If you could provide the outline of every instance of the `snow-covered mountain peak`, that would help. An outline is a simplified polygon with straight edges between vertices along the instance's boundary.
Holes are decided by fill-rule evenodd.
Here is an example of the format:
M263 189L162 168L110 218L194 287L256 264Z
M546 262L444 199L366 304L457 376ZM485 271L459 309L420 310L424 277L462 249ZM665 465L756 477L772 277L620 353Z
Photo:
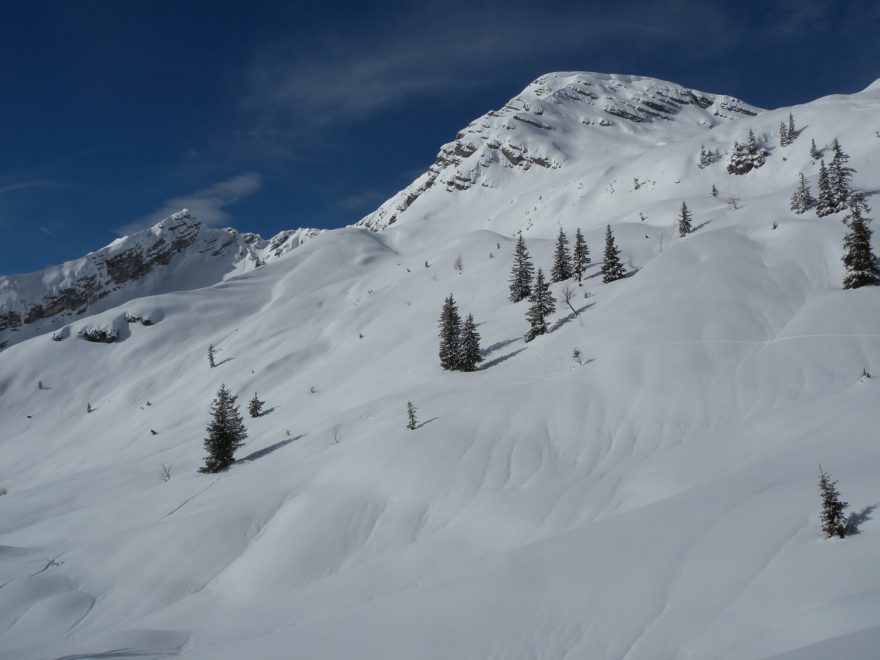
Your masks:
M472 122L457 134L454 141L444 145L429 170L356 224L374 230L382 230L398 221L411 206L430 191L431 195L468 190L477 187L494 189L530 170L558 169L598 150L620 152L631 146L636 148L693 136L728 121L757 115L762 110L730 96L708 94L669 82L641 76L579 72L555 72L539 77L497 111L490 111Z

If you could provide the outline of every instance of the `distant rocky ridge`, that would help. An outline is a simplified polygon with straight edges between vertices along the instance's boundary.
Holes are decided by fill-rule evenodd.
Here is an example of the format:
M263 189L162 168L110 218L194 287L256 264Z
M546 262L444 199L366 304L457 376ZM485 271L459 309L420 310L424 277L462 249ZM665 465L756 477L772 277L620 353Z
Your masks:
M71 318L88 312L95 312L132 298L163 292L208 286L235 274L243 273L265 264L293 249L321 231L314 229L285 230L267 241L253 233L240 233L232 228L218 229L205 226L186 209L165 219L148 229L117 240L105 247L84 257L31 274L0 276L0 349L31 336L59 328Z
M494 187L492 173L502 168L523 173L533 168L559 168L579 150L588 149L592 142L590 132L601 142L611 130L616 140L637 139L657 134L653 127L676 123L681 133L695 134L730 120L758 114L761 110L733 97L707 94L672 83L644 77L610 74L561 72L542 75L497 111L491 111L472 122L455 136L455 140L442 146L433 164L411 184L355 224L373 230L382 230L397 222L413 203L430 190L450 192L465 191L478 184L486 189Z

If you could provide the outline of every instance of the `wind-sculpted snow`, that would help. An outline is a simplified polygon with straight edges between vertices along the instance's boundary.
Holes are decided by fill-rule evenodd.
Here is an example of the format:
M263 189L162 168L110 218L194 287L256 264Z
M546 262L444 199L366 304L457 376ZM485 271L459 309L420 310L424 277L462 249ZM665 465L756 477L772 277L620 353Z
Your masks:
M880 289L842 290L842 213L823 218L789 211L789 197L802 171L814 188L819 166L808 157L811 138L822 148L837 137L851 157L855 186L876 198L880 94L827 97L792 109L801 133L790 147L778 147L773 133L790 109L761 112L686 135L671 121L631 122L635 133L588 146L594 156L497 180L497 186L423 198L404 220L380 232L351 228L324 232L271 262L201 289L149 295L71 320L61 342L39 335L0 352L0 559L0 658L182 657L191 660L287 659L448 660L599 658L610 660L868 660L880 643L880 571L878 396L880 365ZM549 270L558 227L583 230L593 260L573 300L550 317L551 332L524 343L526 303L510 304L507 286L516 234L521 229L536 264ZM211 400L222 382L245 403L256 392L266 402L263 416L245 419L249 437L229 472L200 475ZM439 368L437 322L448 294L479 323L485 361L473 374ZM851 534L842 540L821 538L816 487L819 462L836 480L853 516ZM769 151L765 166L739 177L726 174L726 158L700 169L699 145L725 152L751 128ZM611 225L630 275L603 285L599 271L606 223ZM76 334L87 328L119 330L114 343L80 341ZM683 200L693 212L695 232L680 239L676 216ZM407 430L406 401L417 405L419 427ZM207 345L216 347L215 369L206 362Z

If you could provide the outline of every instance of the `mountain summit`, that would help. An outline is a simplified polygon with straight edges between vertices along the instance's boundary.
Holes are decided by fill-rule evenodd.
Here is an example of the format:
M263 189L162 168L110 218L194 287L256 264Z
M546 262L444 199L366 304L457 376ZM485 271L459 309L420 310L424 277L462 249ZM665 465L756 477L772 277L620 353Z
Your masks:
M355 225L377 231L418 212L409 208L428 194L469 190L474 187L495 188L532 170L563 168L580 160L602 158L610 152L626 154L629 149L640 149L659 140L669 141L697 135L728 121L757 116L761 110L732 97L704 93L661 80L637 76L592 73L558 72L539 77L499 110L486 113L457 134L454 141L443 145L433 164L412 183Z

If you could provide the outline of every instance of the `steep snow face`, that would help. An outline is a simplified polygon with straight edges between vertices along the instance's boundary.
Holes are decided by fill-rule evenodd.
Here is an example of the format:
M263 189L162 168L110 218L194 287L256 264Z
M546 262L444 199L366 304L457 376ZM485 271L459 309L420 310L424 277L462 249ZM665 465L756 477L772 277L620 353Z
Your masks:
M414 203L429 194L442 197L444 192L464 191L474 187L497 188L509 180L508 171L517 175L536 169L557 169L586 158L595 160L613 150L621 155L655 144L660 136L667 141L697 134L734 119L755 116L760 110L732 97L706 94L673 83L637 76L590 73L551 73L537 79L499 110L485 114L456 135L456 139L442 147L434 163L410 185L358 222L357 226L379 231L414 213L407 213Z
M880 99L861 93L762 113L683 136L671 121L633 127L655 133L614 141L558 168L507 169L498 186L425 196L390 228L330 230L268 264L201 289L146 296L75 320L63 341L37 336L0 352L0 543L0 660L127 656L213 660L313 658L324 660L473 660L589 658L608 660L868 660L880 645L879 510L880 287L842 291L842 216L793 215L788 201L802 171L815 192L818 164L808 156L811 138L823 150L837 137L851 157L855 188L874 194L880 174ZM510 304L507 286L516 234L521 229L536 265L548 271L559 226L569 234L582 227L593 261L570 303L550 316L551 332L525 344L527 303ZM210 402L222 382L245 403L256 391L268 414L245 420L249 437L229 473L199 475ZM485 361L475 373L445 372L438 367L437 319L449 292L478 321ZM850 506L855 534L839 541L820 538L817 463L830 472ZM699 144L724 154L751 129L769 153L764 166L739 177L726 173L726 159L699 168ZM605 224L611 225L631 275L604 285L599 272ZM792 145L780 147L774 133L791 110L801 131ZM692 209L695 232L680 239L675 218L683 200ZM80 340L80 330L118 333L112 344ZM406 401L416 404L420 428L407 430ZM207 344L217 348L215 369L207 366ZM565 282L551 286L560 300Z
M277 258L317 234L319 230L301 229L283 232L267 241L256 234L241 234L233 229L213 229L205 226L184 209L148 229L116 240L107 246L82 258L31 274L0 276L0 349L29 337L52 330L62 331L69 319L113 307L126 300L169 291L198 288L214 284L230 276L246 272Z

